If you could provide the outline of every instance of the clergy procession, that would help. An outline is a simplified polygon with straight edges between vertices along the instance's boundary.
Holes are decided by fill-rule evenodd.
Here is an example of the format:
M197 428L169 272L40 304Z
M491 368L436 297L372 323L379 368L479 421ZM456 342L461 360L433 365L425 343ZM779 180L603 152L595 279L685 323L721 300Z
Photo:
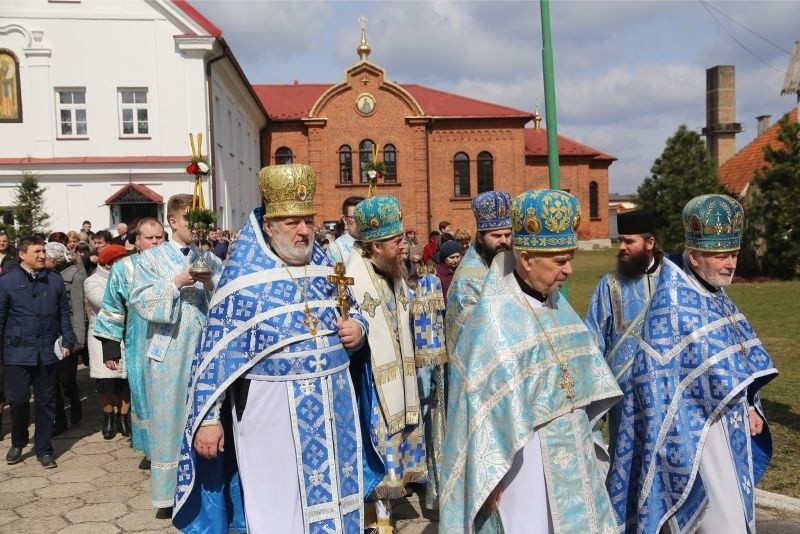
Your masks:
M778 374L753 328L726 293L736 269L745 215L739 202L723 194L702 195L688 202L680 215L685 232L685 249L669 256L658 247L653 214L642 210L618 215L618 265L598 282L584 320L573 309L565 291L577 250L582 211L576 196L557 189L528 190L515 198L502 191L481 192L470 201L476 229L474 240L456 239L447 220L423 252L414 229L404 226L401 203L371 180L365 196L349 196L342 202L341 235L332 240L319 235L316 217L317 174L309 164L264 166L257 178L262 198L222 259L199 246L197 215L204 207L196 193L175 195L166 203L170 240L158 219L143 219L137 226L135 255L114 244L99 252L99 269L85 283L91 318L87 342L99 359L93 371L104 414L103 438L119 423L151 474L151 507L184 533L393 533L396 527L395 505L412 492L421 493L423 506L438 515L441 533L755 533L755 487L771 459L771 437L758 391ZM10 405L13 430L7 463L20 463L27 436L29 386L33 386L36 403L35 451L43 467L55 467L52 448L56 337L66 360L77 345L63 280L45 265L46 245L33 236L19 240L19 264L0 275L0 325L6 402Z

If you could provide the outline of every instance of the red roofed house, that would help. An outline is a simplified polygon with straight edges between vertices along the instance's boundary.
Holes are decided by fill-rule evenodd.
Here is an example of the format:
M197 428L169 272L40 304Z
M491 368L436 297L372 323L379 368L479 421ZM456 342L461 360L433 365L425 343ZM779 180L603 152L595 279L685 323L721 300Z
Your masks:
M191 157L188 133L202 134L202 154L210 159L214 172L204 181L205 197L216 207L222 227L239 228L252 208L259 191L255 177L261 165L260 137L268 117L221 35L221 31L184 0L135 0L120 2L7 2L0 23L0 74L4 91L0 92L0 213L5 224L13 224L12 204L22 173L32 172L46 189L45 200L53 231L79 230L84 219L91 221L95 230L151 215L165 220L165 204L171 195L192 192L192 179L184 170Z
M425 235L443 219L474 234L475 224L470 205L471 197L486 190L503 190L515 196L528 189L549 187L545 130L539 128L540 116L415 84L399 84L388 81L384 69L368 61L369 49L363 28L358 62L346 71L343 83L334 84L253 85L270 117L265 136L265 164L290 162L311 164L319 177L316 198L318 221L331 224L341 218L341 202L350 195L367 195L366 175L360 170L362 162L371 161L375 146L386 167L386 179L378 184L379 193L394 195L402 202L403 222ZM562 188L577 196L583 208L579 234L581 241L608 243L608 168L616 158L561 136L559 143ZM535 128L524 127L533 119Z
M782 145L778 139L780 126L777 122L767 127L764 123L769 117L760 117L759 134L748 145L738 152L719 167L719 174L721 183L725 184L731 194L739 198L744 197L757 170L765 167L764 150L767 146L778 150ZM789 112L789 120L796 122L798 118L798 112L796 108Z

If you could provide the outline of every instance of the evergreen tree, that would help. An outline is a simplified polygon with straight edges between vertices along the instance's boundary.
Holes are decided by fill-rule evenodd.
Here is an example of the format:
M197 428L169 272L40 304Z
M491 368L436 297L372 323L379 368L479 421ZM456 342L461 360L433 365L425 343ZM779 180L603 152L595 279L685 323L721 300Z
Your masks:
M780 127L778 138L781 145L773 149L769 146L764 148L766 166L756 172L751 187L752 192L748 195L747 216L749 220L748 227L757 237L750 242L750 246L756 250L762 272L767 275L785 279L797 277L800 266L800 124L789 119L788 114L779 121Z
M703 194L726 193L726 188L720 184L717 168L699 134L688 129L687 125L680 125L676 133L667 140L666 146L660 157L656 159L651 169L651 176L644 179L637 191L637 204L640 209L653 211L655 215L657 240L660 247L669 252L676 252L682 250L685 240L681 214L685 204L694 197Z
M14 216L18 227L15 235L20 237L29 236L37 233L46 235L50 233L49 226L50 215L45 212L44 199L45 187L39 185L38 178L32 172L24 172L17 188L14 206Z

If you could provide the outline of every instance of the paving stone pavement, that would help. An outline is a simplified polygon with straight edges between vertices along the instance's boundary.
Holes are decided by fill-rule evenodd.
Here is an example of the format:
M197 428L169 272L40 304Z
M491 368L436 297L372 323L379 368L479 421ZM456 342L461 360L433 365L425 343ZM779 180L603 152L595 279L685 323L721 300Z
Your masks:
M6 432L0 446L0 533L27 534L57 533L62 534L99 534L128 532L147 533L177 533L168 520L156 519L150 500L150 472L138 469L142 455L130 448L129 440L118 436L111 440L103 440L100 431L102 416L93 382L88 376L88 369L81 365L79 369L79 382L83 396L84 420L53 439L58 468L46 470L40 466L30 446L23 451L23 461L14 465L6 465L5 455L10 445L10 416L6 408L3 420ZM398 534L434 534L438 531L437 513L420 508L420 493L414 492L394 505ZM800 534L800 511L794 512L758 509L758 534Z

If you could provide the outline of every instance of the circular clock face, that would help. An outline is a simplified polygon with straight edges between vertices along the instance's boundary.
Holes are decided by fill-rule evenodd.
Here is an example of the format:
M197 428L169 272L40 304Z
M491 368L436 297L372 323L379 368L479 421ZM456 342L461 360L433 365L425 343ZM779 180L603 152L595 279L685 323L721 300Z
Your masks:
M356 107L359 113L365 115L369 115L374 111L375 105L375 99L371 94L367 93L361 93L356 99Z

